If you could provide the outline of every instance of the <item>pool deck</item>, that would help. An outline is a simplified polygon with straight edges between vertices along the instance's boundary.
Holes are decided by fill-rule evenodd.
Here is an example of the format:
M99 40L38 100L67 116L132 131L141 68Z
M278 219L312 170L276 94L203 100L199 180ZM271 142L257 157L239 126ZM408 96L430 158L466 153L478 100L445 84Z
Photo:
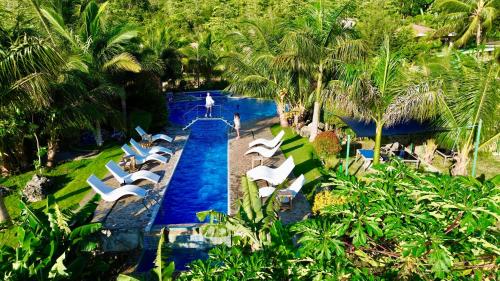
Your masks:
M235 133L231 133L229 146L230 156L229 164L230 174L230 195L231 213L234 214L237 210L237 200L243 196L240 186L241 182L241 178L246 172L252 168L252 155L244 155L248 148L248 144L255 139L262 138L271 139L274 137L270 131L270 127L279 122L279 118L275 117L254 122L250 122L242 123L242 128L240 132L241 138L237 140ZM291 223L302 220L310 215L311 211L310 205L306 198L300 192L293 201L293 208L290 210L282 210L279 214L280 218L284 224ZM264 160L264 165L272 167L276 167L285 161L285 157L279 149L277 153L273 158ZM265 186L264 182L258 181L259 188Z

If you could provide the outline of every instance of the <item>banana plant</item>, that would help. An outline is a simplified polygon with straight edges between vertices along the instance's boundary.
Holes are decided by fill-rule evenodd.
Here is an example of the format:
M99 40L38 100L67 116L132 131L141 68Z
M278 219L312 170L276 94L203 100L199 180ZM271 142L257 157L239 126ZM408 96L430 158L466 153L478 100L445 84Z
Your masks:
M198 219L201 221L210 220L202 229L205 235L218 237L231 235L234 243L246 246L250 246L253 251L261 249L265 245L270 244L269 229L278 218L277 213L279 206L276 197L276 191L270 196L264 204L261 201L256 183L243 176L241 183L241 188L243 192L243 199L239 201L239 206L238 210L234 216L228 216L222 213L212 210L205 211L197 213Z
M17 226L17 245L13 247L4 245L0 250L0 275L6 280L41 280L78 277L82 278L93 273L91 269L103 266L101 262L94 258L94 252L98 247L98 234L101 228L101 223L87 223L97 205L98 198L96 196L76 212L76 206L65 210L60 209L53 195L48 197L46 209L44 212L40 210L34 210L25 203L21 202L22 213Z

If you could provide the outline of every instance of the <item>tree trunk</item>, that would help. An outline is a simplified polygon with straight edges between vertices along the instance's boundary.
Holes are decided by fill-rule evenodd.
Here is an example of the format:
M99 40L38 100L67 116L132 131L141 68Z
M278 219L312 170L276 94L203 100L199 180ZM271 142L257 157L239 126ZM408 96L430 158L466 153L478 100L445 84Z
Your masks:
M127 131L128 126L127 121L127 108L126 93L123 93L123 95L120 95L121 106L122 114L122 120L125 131Z
M11 222L9 214L4 202L4 199L3 194L0 193L0 224L5 224L9 225Z
M458 153L454 158L455 162L451 170L451 174L452 176L463 175L463 176L467 175L467 166L469 161L468 152L470 150L463 150Z
M96 122L95 135L95 140L98 147L101 147L103 143L102 137L101 126L99 121Z
M479 22L478 24L476 38L476 44L478 47L481 43L481 25Z
M380 154L381 144L382 134L383 122L378 121L377 123L376 121L376 128L375 143L373 160L373 164L379 164L380 162Z
M424 145L424 153L423 158L424 162L429 163L427 164L432 164L433 158L434 160L434 155L437 148L437 145L434 139L428 139Z
M55 159L58 149L58 145L59 145L56 134L55 133L51 133L47 144L47 161L46 166L50 168L54 167L55 163Z
M288 122L286 116L285 110L285 106L283 103L279 102L276 103L277 111L279 116L280 122L281 127L288 127Z
M313 119L310 128L310 134L309 141L312 142L316 137L318 133L318 129L320 116L321 105L319 101L315 101L314 104L313 115Z
M310 129L310 134L309 141L312 142L316 137L318 133L318 128L320 119L321 107L320 100L321 96L322 82L322 77L323 65L321 61L319 65L319 70L316 88L315 93L315 99L313 113L313 118L312 123Z

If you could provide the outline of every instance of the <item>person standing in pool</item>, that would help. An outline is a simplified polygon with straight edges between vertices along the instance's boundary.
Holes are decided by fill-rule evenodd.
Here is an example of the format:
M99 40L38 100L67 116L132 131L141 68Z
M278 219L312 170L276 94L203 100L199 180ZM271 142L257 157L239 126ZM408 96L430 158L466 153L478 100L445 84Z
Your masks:
M206 108L206 112L205 117L208 117L206 116L212 117L212 108L215 103L215 102L211 96L210 97L210 93L207 93L206 100L206 105L205 103Z
M236 131L237 135L236 139L239 139L240 137L240 127L241 129L240 115L239 113L235 113L234 116L233 120L234 122L234 127Z

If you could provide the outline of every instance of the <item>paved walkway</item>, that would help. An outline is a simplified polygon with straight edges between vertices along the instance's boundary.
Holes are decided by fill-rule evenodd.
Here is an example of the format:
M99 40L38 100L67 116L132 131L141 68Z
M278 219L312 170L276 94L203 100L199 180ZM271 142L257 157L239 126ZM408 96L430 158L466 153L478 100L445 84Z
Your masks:
M262 138L270 139L274 137L270 131L270 127L279 122L277 117L254 122L247 122L242 124L241 136L240 140L235 138L235 132L231 136L229 148L230 150L230 186L231 208L231 213L234 214L237 209L237 200L243 196L240 186L241 182L241 178L246 172L252 168L252 155L243 155L248 149L248 144L255 139ZM302 220L310 214L311 208L306 198L301 193L294 199L292 210L281 211L279 215L284 224ZM264 165L272 167L278 167L286 158L279 149L274 158L264 160ZM264 186L264 182L260 181L258 183L260 187Z

